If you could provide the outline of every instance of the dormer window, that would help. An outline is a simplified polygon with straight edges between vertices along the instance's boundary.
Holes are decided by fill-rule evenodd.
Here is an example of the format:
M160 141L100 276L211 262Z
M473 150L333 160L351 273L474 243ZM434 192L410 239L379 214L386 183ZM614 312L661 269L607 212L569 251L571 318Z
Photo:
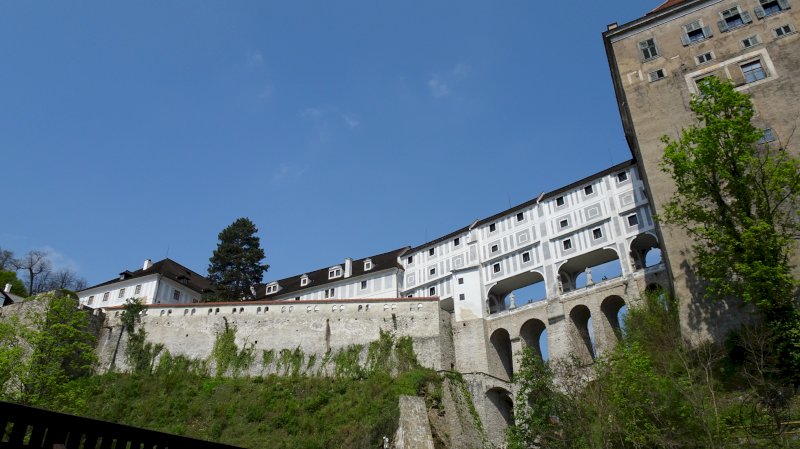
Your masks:
M272 294L277 292L278 290L278 285L277 283L273 283L266 286L266 294Z
M300 285L302 286L306 286L309 284L310 280L308 276L307 275L303 275L300 280Z
M372 269L373 268L373 264L371 260L369 259L368 259L364 261L364 271L368 271Z
M329 279L332 279L337 278L342 276L342 267L338 266L329 269Z

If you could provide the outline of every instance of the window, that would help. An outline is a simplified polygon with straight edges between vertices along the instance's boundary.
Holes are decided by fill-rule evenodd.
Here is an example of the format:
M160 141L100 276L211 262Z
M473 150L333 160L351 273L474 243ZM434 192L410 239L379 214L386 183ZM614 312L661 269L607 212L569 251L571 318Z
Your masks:
M568 219L561 219L559 223L559 228L561 229L565 228L569 226L569 222Z
M278 288L278 285L276 284L271 284L266 287L266 294L269 294L277 292Z
M111 292L105 292L103 296L103 301L108 301L110 293Z
M499 251L499 248L497 244L491 246L491 252L494 253Z
M495 263L493 266L493 273L500 273L501 269L501 267L500 263Z
M626 181L628 179L628 175L627 172L623 171L623 172L618 173L616 177L617 177L617 182L621 183L622 182Z
M362 290L367 288L367 282L365 279L363 282L362 280L360 286Z
M335 295L335 288L325 289L324 296L326 298L333 298Z
M658 69L654 71L653 71L648 74L649 80L651 82L657 81L662 79L665 78L665 73L663 69Z
M429 251L429 256L434 256L435 254L435 248L430 248Z
M568 250L572 249L572 246L571 239L567 239L561 242L564 250Z
M776 38L781 38L794 32L794 30L792 26L787 24L775 29L774 30L774 31Z
M703 64L709 62L714 59L714 56L712 52L707 52L697 56L696 59L698 65Z
M639 48L641 53L642 61L646 61L654 58L658 56L659 54L653 38L652 38L639 42Z
M772 129L767 128L762 131L763 133L762 137L758 140L758 144L765 144L772 141L776 140L773 133Z
M413 256L409 256L408 258L407 256L407 264L413 264Z
M458 284L461 285L464 283L464 279L462 278L458 278Z
M638 217L636 214L632 214L627 217L628 226L634 226L638 225Z
M766 73L763 68L760 60L744 64L740 67L745 78L745 82L749 84L766 78Z
M530 252L526 252L522 254L522 259L523 263L525 263L530 262L531 258Z
M556 198L556 206L562 206L565 204L565 200L563 196Z
M368 271L372 269L373 265L371 260L370 259L366 259L364 263L364 271Z
M341 267L335 267L329 269L329 279L340 277L341 277L342 273L342 271Z
M489 228L489 232L495 232L496 230L496 224L492 223L494 224L490 224Z
M436 288L434 287L430 287L429 290L429 296L435 296L436 294Z
M309 280L308 276L303 275L305 276L301 277L301 281L300 282L301 286L305 286L309 284Z
M598 239L602 238L603 234L602 233L602 229L600 228L594 228L592 232L593 239Z
M591 185L587 185L589 186L584 187L584 191L586 195L590 195L594 193L593 186Z
M405 297L409 298L413 298L413 294L409 294ZM386 311L386 308L385 309Z
M722 20L718 21L718 25L720 32L726 32L752 22L749 12L739 10L741 9L737 6L720 12L720 16Z
M174 291L173 289L173 300L179 301L181 297L181 293L179 290L175 289Z
M465 294L461 293L463 294L459 294L459 300L463 301L464 299L465 301Z
M135 286L135 290L134 294L137 295L141 293L142 286L143 285L139 284Z
M294 299L295 301L299 301L300 299L299 295L298 297L295 297Z
M433 276L436 274L436 269L437 268L433 267L429 269L429 273L432 277Z
M119 291L118 296L118 298L123 298L125 294L125 288L121 288Z
M92 295L90 296L89 297L87 303L90 304L92 304L94 300L94 296Z
M790 8L788 0L760 0L760 6L756 7L754 11L758 19L759 19L779 13Z
M701 21L698 20L683 26L684 33L681 36L681 42L685 47L694 43L702 41L709 38L713 35L709 27L703 27Z
M524 220L524 213L520 212L521 213L517 213L516 218L517 222L520 222Z
M759 39L757 35L754 35L742 40L741 43L743 48L749 48L756 45L760 43Z
M460 238L456 237L455 239L454 237L453 244L455 246L459 246L460 244Z

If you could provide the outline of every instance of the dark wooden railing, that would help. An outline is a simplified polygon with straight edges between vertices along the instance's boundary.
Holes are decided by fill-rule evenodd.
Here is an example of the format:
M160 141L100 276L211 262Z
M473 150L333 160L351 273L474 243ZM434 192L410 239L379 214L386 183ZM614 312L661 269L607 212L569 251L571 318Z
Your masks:
M0 401L0 448L95 449L176 449L183 448L212 449L237 448L232 446L184 437L118 424L49 411Z

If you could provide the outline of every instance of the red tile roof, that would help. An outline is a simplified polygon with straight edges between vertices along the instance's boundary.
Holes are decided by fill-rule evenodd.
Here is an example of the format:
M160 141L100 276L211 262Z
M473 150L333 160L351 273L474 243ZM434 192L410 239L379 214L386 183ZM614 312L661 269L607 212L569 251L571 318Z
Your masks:
M682 3L688 0L668 0L654 9L647 14L648 15L652 14L671 7Z

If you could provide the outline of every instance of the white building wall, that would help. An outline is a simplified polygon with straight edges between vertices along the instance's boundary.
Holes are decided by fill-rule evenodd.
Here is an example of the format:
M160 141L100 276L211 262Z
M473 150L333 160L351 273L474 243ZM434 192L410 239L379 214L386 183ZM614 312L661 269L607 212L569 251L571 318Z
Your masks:
M122 280L118 282L86 290L80 292L79 300L81 304L93 308L104 308L124 305L126 300L130 298L138 298L145 304L185 304L199 301L201 294L186 286L157 274L137 278ZM174 296L176 289L179 293L179 299L175 301ZM139 293L135 293L137 286L141 286ZM108 299L104 301L103 297L108 292Z
M306 289L281 295L280 293L269 300L301 300L344 299L395 298L400 296L397 284L397 270L383 270L354 277L346 278L316 286L312 283ZM333 288L333 296L325 297L325 291ZM366 287L362 288L362 282L366 282Z

